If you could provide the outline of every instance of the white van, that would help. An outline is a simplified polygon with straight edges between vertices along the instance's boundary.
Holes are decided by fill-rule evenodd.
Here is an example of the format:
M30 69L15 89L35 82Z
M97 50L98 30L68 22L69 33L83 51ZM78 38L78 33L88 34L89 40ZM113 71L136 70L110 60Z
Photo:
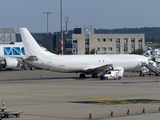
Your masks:
M122 68L118 68L120 69L115 69L107 70L102 73L99 78L102 80L112 79L117 80L119 80L123 78L124 69Z

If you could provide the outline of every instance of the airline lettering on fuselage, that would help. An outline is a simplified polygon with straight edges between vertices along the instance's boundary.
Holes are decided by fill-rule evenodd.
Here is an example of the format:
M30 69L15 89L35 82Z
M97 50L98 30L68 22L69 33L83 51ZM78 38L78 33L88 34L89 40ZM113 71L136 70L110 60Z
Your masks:
M24 47L3 47L4 55L26 55L24 49Z
M66 66L64 65L59 65L60 68L64 68Z

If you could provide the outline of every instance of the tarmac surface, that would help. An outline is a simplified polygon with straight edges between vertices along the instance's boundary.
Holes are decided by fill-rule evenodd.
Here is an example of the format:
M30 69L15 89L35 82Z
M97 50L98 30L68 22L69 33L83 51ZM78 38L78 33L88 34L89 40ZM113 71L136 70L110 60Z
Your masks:
M154 76L138 77L139 73L126 72L122 80L103 80L103 81L98 78L92 78L88 75L87 78L79 78L79 74L69 73L57 73L49 71L39 70L34 71L0 71L0 101L5 100L5 106L8 111L22 111L20 118L9 118L12 120L77 120L139 120L159 120L160 112L160 78Z

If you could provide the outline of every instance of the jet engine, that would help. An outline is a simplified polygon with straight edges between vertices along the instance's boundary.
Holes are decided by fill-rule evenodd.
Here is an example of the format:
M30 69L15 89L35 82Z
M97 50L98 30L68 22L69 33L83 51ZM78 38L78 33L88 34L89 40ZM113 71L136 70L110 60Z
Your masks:
M3 60L0 60L0 68L13 68L17 67L18 63L18 61L16 59L12 58L7 58Z

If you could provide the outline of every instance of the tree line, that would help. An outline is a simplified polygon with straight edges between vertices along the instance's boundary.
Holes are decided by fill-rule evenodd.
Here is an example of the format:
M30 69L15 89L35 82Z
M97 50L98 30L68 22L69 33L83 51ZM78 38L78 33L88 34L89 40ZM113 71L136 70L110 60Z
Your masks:
M141 28L129 28L113 29L95 29L95 34L130 34L143 33L145 34L145 38L146 42L160 43L160 27L145 27ZM41 44L42 39L42 35L46 33L32 33L33 37ZM20 34L16 34L17 40L17 41L21 41ZM69 30L69 34L73 34L74 32L73 30ZM55 32L56 34L60 34L59 32Z
M114 29L95 29L95 33L98 34L117 34L115 33L120 34L131 34L140 33L144 33L145 35L145 41L147 42L160 43L160 27L144 27L142 28L130 28Z

